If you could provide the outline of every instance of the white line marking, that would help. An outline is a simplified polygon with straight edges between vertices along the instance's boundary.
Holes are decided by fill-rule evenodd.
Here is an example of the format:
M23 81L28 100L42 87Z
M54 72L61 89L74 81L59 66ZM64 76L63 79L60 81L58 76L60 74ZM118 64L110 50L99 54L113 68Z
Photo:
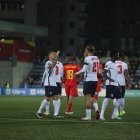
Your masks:
M54 119L27 119L13 118L0 118L0 120L4 120L19 121L33 121L48 122L66 122L81 123L97 123L112 124L129 124L140 125L140 122L121 122L115 121L117 122L113 121L91 121L93 120L89 121L76 120L72 120L68 119L70 120L66 119L62 120L63 119L56 119L58 120Z

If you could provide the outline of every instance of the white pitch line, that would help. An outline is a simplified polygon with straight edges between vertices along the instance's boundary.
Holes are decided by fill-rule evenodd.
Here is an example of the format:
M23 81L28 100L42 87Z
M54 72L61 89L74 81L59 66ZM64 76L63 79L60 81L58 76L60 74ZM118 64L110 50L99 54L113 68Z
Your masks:
M33 121L48 122L67 122L82 123L97 123L112 124L127 124L140 125L140 122L120 122L116 121L118 122L112 121L91 121L93 120L89 121L76 120L72 120L68 119L70 120L66 119L63 120L57 119L58 120L54 119L46 120L48 119L44 120L46 119L26 119L12 118L0 118L0 120L7 120L22 121Z

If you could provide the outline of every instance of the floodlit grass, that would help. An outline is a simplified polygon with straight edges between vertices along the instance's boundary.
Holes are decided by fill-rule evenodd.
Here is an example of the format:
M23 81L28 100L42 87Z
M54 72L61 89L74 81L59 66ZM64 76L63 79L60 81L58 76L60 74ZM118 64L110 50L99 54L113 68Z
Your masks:
M65 117L62 119L55 119L51 116L53 116L53 108L51 102L50 114L51 115L42 119L38 119L35 114L37 111L43 98L44 97L36 97L28 96L30 97L22 96L0 96L0 140L54 140L52 139L61 140L140 140L140 98L126 98L126 105L125 109L126 113L122 120L117 121L113 121L110 119L112 112L112 101L110 101L105 114L106 121L96 121L94 111L93 114L93 120L88 122L81 121L80 118L85 115L85 102L84 97L76 97L73 106L74 115L70 117L64 115L66 106L66 97L63 97L61 104L60 115ZM102 99L104 98L99 98L99 105L101 108Z

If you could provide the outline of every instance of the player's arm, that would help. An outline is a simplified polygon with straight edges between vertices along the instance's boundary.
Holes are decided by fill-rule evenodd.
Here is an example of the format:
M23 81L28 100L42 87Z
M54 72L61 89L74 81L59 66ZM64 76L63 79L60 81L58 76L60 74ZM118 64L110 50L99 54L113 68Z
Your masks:
M125 77L125 78L127 81L128 85L128 89L131 89L131 83L130 76L128 70L129 69L125 69L124 73Z
M85 57L83 68L79 71L74 74L74 76L77 76L81 74L86 72L87 70L88 64L86 59Z
M57 51L56 56L56 58L52 61L50 62L52 62L49 66L50 70L52 68L54 68L54 66L55 66L57 62L59 57L60 51Z
M104 74L105 78L109 80L110 82L114 82L114 80L108 76L108 74L109 70L105 69L104 70Z
M84 64L83 68L79 71L74 74L74 76L77 76L81 74L86 72L87 70L87 68L88 64Z
M44 82L46 78L46 71L44 71L43 76L41 82L41 87L45 86L44 85Z

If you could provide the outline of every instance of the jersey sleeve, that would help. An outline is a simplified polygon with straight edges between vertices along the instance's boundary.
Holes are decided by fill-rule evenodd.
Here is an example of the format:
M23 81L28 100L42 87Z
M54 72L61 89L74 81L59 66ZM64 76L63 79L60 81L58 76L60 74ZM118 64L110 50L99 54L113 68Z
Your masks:
M110 69L110 61L108 61L105 65L105 68L103 69L108 70Z
M52 63L51 61L47 61L45 65L45 69L48 69Z
M87 58L84 59L84 64L82 70L83 68L85 72L86 71L88 67L89 64Z

